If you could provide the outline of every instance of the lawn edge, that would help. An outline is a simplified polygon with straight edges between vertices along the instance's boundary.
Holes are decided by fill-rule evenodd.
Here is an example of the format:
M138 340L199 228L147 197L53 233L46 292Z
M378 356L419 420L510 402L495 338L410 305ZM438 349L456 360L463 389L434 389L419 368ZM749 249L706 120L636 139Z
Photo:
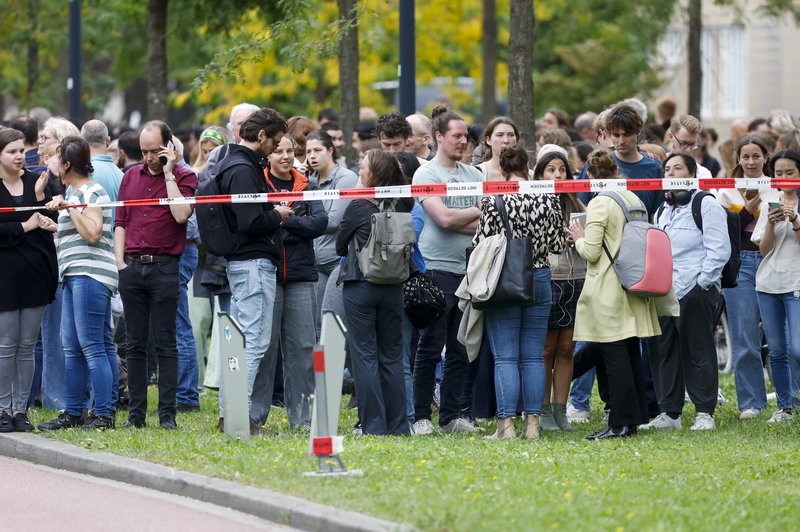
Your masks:
M276 523L308 531L366 532L371 531L410 531L413 527L309 501L305 499L261 488L241 485L233 482L109 453L88 451L78 446L52 440L34 434L15 433L0 435L0 455L54 468L121 482L193 499L229 508Z

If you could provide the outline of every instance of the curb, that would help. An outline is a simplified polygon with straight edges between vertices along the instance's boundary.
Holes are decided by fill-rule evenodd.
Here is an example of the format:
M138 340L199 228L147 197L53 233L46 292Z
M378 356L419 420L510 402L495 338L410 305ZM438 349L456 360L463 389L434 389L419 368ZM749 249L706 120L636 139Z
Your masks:
M312 532L322 531L353 532L414 530L408 526L311 502L301 498L283 494L264 489L240 485L230 481L182 471L174 468L102 452L91 452L76 446L51 440L33 434L15 433L0 435L0 455L23 460L50 467L117 481L189 498L229 508L276 523Z

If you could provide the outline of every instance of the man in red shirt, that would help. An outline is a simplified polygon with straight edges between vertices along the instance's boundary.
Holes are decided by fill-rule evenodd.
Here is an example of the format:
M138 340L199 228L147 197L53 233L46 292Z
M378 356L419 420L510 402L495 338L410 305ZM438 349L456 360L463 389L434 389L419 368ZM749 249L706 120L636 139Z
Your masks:
M161 428L176 429L176 395L178 376L178 360L176 342L176 318L179 293L179 259L186 244L186 224L192 212L191 205L118 207L115 225L115 254L119 271L119 289L125 310L127 341L127 363L130 400L129 417L125 427L144 428L147 408L147 371L146 352L151 320L159 368L159 420ZM190 170L176 165L178 154L171 142L172 132L165 122L151 121L143 127L139 139L144 162L129 169L123 177L117 200L193 197L197 184L197 176Z

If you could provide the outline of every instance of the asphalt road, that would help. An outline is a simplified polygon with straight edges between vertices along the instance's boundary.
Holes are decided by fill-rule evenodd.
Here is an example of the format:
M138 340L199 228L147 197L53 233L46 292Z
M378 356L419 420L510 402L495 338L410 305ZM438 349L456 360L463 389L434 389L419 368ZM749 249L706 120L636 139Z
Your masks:
M184 531L203 532L288 531L292 529L226 508L135 486L32 464L0 456L0 496L5 510L0 521L0 529L7 531L27 531L92 532L96 531L133 532L157 531L180 532Z

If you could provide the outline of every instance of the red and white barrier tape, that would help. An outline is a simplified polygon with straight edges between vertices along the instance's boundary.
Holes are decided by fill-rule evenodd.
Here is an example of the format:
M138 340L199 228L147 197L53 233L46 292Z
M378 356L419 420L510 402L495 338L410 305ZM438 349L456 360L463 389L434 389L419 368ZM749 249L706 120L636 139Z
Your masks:
M582 192L674 190L697 189L731 189L800 188L800 180L789 179L751 178L672 179L668 178L630 179L583 180L496 181L383 187L322 190L309 190L296 192L263 193L175 198L143 199L112 202L103 205L109 207L123 207L185 205L217 203L228 204L347 199L376 199L399 198L474 196L505 194L577 193ZM40 206L25 207L1 207L0 213L41 210ZM69 207L84 207L87 205L75 205Z

